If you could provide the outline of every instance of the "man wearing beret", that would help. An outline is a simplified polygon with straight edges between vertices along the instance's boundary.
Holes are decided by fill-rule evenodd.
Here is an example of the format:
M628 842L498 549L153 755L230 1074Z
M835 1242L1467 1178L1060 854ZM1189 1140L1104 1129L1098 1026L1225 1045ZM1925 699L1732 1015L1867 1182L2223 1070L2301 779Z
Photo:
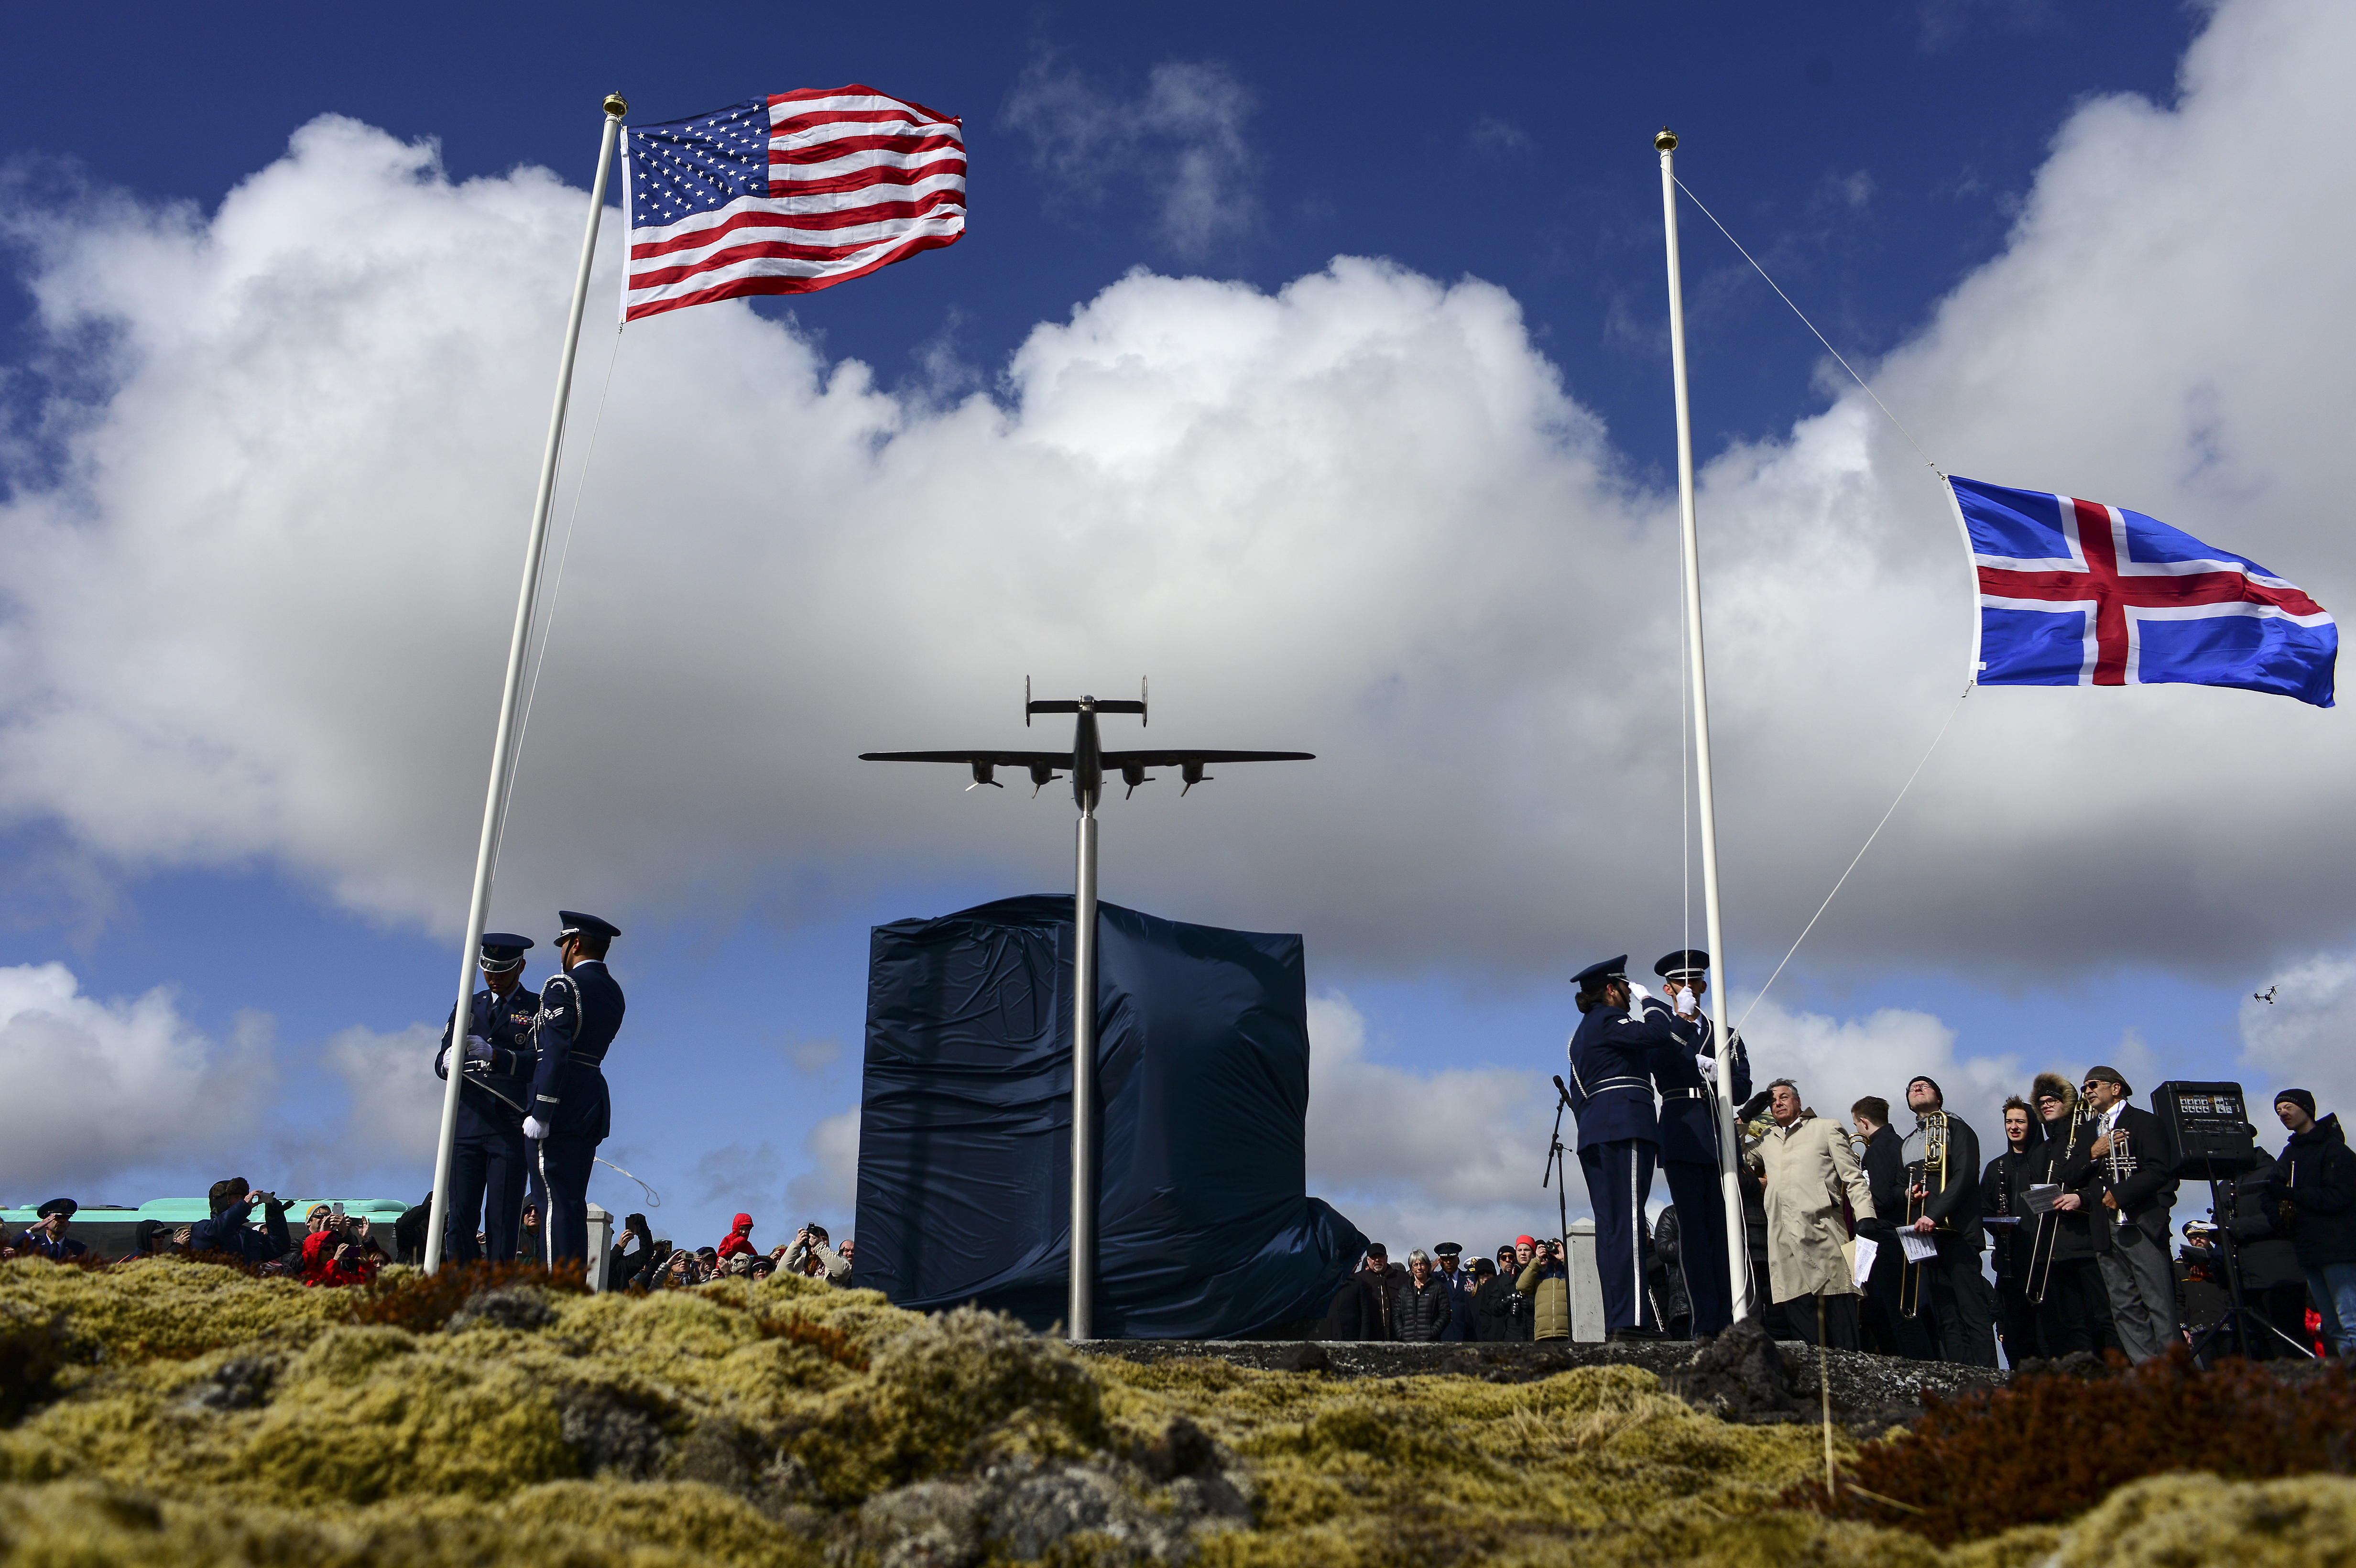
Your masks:
M537 1057L522 1132L534 1147L531 1195L539 1206L545 1263L587 1262L586 1191L597 1147L610 1131L610 1095L601 1065L625 1016L624 993L606 970L605 956L619 930L599 917L573 911L559 911L562 928L556 946L564 969L543 987L533 1029Z

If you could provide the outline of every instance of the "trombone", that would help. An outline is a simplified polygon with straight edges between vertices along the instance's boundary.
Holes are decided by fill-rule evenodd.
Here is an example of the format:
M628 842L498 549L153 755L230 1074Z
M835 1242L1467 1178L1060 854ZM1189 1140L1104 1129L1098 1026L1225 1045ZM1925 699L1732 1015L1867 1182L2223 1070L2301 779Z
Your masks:
M2049 1208L2038 1217L2028 1269L2028 1295L2032 1304L2042 1305L2046 1296L2058 1236L2060 1211ZM2070 1157L2085 1115L2085 1105L2082 1097L2074 1101L2067 1134L2048 1159L2046 1172L2049 1181L2055 1175L2058 1165Z
M1904 1139L1903 1153L1906 1162L1908 1230L1924 1215L1931 1199L1944 1192L1949 1181L1949 1115L1943 1109L1922 1113L1916 1129ZM1922 1266L1908 1257L1904 1262L1901 1285L1900 1306L1902 1315L1911 1320L1920 1317L1922 1306ZM1951 1222L1943 1219L1935 1223L1934 1230L1952 1230Z

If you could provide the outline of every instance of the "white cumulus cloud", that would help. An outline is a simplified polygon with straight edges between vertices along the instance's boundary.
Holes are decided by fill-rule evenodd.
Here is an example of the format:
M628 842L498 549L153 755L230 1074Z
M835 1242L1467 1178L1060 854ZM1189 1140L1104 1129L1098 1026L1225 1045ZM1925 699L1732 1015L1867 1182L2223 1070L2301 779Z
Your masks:
M229 1041L211 1040L184 1020L168 992L159 989L129 1000L85 997L73 973L61 964L0 967L0 1083L9 1083L14 1103L7 1136L0 1140L0 1200L36 1203L61 1194L87 1201L140 1202L154 1195L94 1191L91 1184L187 1162L237 1157L262 1126L272 1080L268 1019L245 1014Z
M864 887L932 875L1056 887L1069 875L1066 806L851 759L863 749L1050 742L1012 726L1019 677L1055 696L1155 682L1154 741L1315 750L1309 765L1236 769L1181 804L1168 784L1107 805L1105 894L1188 919L1307 933L1323 964L1523 972L1674 928L1678 797L1676 553L1668 497L1638 486L1501 289L1346 257L1280 290L1136 272L1033 332L988 393L886 395L864 368L732 304L638 323L625 336L519 773L498 907L583 902L652 919L774 888ZM49 452L0 508L0 816L59 825L97 859L134 867L270 859L369 915L448 931L462 907L518 556L578 218L577 194L541 170L454 183L423 145L328 116L209 212L109 198L12 212L33 299ZM1961 473L2132 504L2295 578L2329 605L2356 603L2356 553L2335 458L2356 304L2319 259L2348 250L2356 11L2296 0L2229 0L2190 52L2178 102L2094 99L2064 124L2004 253L1965 279L1878 371L1881 393ZM2340 864L2356 846L2337 791L2356 756L2341 715L2239 692L2164 688L1979 692L1807 951L1819 970L1907 965L2021 976L2132 961L2243 971L2356 926ZM1732 984L1756 980L1882 810L1961 688L1970 613L1962 549L1935 481L1862 397L1846 396L1781 439L1719 453L1701 494ZM1152 91L1216 148L1244 109L1214 80ZM583 355L587 387L614 343L601 326Z

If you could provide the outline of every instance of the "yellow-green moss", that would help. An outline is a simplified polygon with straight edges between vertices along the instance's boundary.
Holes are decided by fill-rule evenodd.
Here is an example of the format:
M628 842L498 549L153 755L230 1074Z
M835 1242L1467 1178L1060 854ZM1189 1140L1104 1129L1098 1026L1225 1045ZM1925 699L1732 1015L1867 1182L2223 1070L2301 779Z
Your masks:
M985 1314L903 1314L874 1295L787 1280L640 1297L548 1296L541 1327L423 1333L342 1322L353 1297L167 1259L90 1275L28 1259L0 1265L0 1318L61 1325L69 1360L50 1396L0 1435L0 1562L22 1565L444 1564L816 1565L830 1541L845 1567L876 1555L876 1536L850 1528L858 1504L888 1489L997 1467L1081 1459L1140 1477L1184 1417L1237 1456L1254 1509L1250 1525L1195 1535L1205 1568L1346 1568L1353 1564L1710 1564L1727 1567L2124 1568L2231 1561L2240 1568L2356 1563L2356 1482L2327 1477L2231 1486L2208 1477L2162 1477L2123 1489L2076 1527L2028 1529L1944 1552L1905 1532L1782 1510L1775 1499L1824 1463L1816 1428L1735 1426L1695 1412L1634 1369L1585 1369L1516 1386L1441 1376L1366 1381L1243 1370L1208 1359L1143 1365L1086 1359ZM1049 1552L1065 1568L1127 1560L1120 1539L1074 1534Z

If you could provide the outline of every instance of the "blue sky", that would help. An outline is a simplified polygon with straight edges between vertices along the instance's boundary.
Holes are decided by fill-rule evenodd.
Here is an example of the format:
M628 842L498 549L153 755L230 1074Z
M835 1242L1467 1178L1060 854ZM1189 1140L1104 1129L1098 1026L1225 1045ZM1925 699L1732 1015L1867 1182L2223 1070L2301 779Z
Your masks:
M597 99L624 91L637 121L678 117L763 91L861 80L965 117L972 229L954 249L794 302L708 309L624 337L495 920L543 939L559 900L597 909L627 933L613 965L631 997L607 1154L662 1192L657 1229L711 1241L749 1206L772 1232L848 1219L867 930L873 923L1056 889L1068 876L1067 814L1047 799L973 804L945 780L872 780L840 760L859 748L994 742L1015 684L1120 688L1152 675L1165 723L1207 744L1314 745L1321 781L1239 778L1183 813L1165 798L1108 809L1105 895L1180 919L1302 930L1336 1076L1319 1080L1341 1123L1312 1138L1312 1176L1394 1246L1547 1202L1458 1156L1484 1139L1503 1169L1544 1136L1536 1093L1572 1020L1560 976L1622 945L1641 961L1677 942L1674 539L1660 531L1673 455L1652 132L1683 135L1679 170L1927 442L1965 472L2178 511L2325 596L2343 555L2307 551L2297 460L2251 450L2266 400L2225 370L2149 377L2118 357L2117 439L2005 397L1940 400L1975 372L1971 319L2080 318L2064 243L2070 179L2158 182L2167 141L2207 133L2179 95L2186 51L2205 28L2215 94L2257 91L2345 38L2314 8L2236 3L2211 12L2034 0L1811 7L1499 7L1464 24L1425 8L1364 7L1345 22L1229 5L1143 19L1103 7L732 16L723 33L648 27L643 10L409 7L395 21L273 6L226 22L160 11L127 30L70 9L17 18L0 150L15 280L0 304L0 447L14 549L100 539L244 477L214 476L221 439L140 423L168 357L204 379L190 289L217 260L306 209L320 215L305 244L411 259L385 263L414 300L452 302L447 321L313 314L282 240L276 325L240 328L238 440L319 464L326 495L412 469L480 476L416 509L370 518L373 532L443 527L478 581L461 637L433 654L328 622L254 655L220 656L275 593L351 604L399 629L423 614L427 578L385 578L334 554L209 618L164 584L124 581L118 640L131 666L102 691L106 616L56 609L61 577L5 585L5 720L43 761L0 791L0 965L64 965L102 1034L161 987L177 1029L151 1056L205 1072L154 1092L188 1096L166 1136L52 1150L85 1202L191 1191L229 1170L413 1200L427 1184L412 1153L418 1025L439 1022L579 189L595 150ZM2249 733L2325 775L2340 760L2332 716L2228 693L1984 693L1751 1029L1754 1051L1897 1097L1918 1067L1976 1061L1973 1093L2108 1053L2164 1075L2238 1076L2254 1047L2246 998L2306 964L2311 998L2333 995L2351 913L2317 795L2264 791L2211 861L2154 866L2140 830L2163 834L2242 786L2169 746L2226 753ZM1462 325L1470 384L1528 402L1529 439L1448 447L1466 399L1400 417L1436 453L1424 525L1478 574L1488 517L1546 539L1493 646L1489 613L1356 648L1347 631L1405 602L1387 590L1333 607L1337 669L1245 699L1301 650L1244 629L1196 661L1174 567L1090 555L1005 525L1008 565L979 603L917 588L977 629L927 645L939 613L894 621L886 656L848 635L805 647L792 626L888 601L924 550L819 580L834 535L696 530L770 503L842 532L887 527L891 508L826 510L841 469L887 447L937 487L960 443L1015 427L1097 347L1216 336L1280 307L1372 345ZM1687 209L1693 398L1731 737L1722 781L1737 991L1756 985L1815 905L1953 700L1922 606L1957 619L1946 527L1817 347L1708 225ZM1803 560L1796 473L1879 530L1850 554L1878 602L1852 631L1812 654L1869 683L1810 699L1800 672L1744 656L1777 634L1776 571ZM498 441L318 346L364 318L492 355ZM750 418L800 388L737 500L712 502L657 443L658 396L708 398ZM2230 256L2215 271L2169 272L2164 244L2121 246L2122 289L2152 313L2263 311ZM372 224L519 214L484 254L540 269L494 281ZM284 571L312 543L264 525L223 528L200 560L226 583ZM773 641L697 645L701 617L746 625L723 578L772 583ZM969 497L978 536L1054 485L1012 468ZM267 709L290 688L317 688L265 743L238 728L239 692ZM153 242L173 253L173 290L97 276ZM151 692L153 637L221 711ZM384 133L290 155L289 137L322 114ZM102 1122L148 1091L95 1073L80 1111ZM659 527L664 574L633 583L620 539ZM665 669L663 721L631 705L632 660ZM1329 552L1311 579L1354 581L1376 544ZM1486 818L1500 840L1463 853L1432 823ZM1248 540L1286 525L1278 502L1236 502ZM1102 598L1098 618L1012 601L1054 591ZM576 421L591 407L611 336L592 331ZM437 165L385 173L383 148L430 140ZM343 749L305 749L302 713L354 731ZM1556 754L1550 727L1642 739ZM1314 283L1337 256L1382 259L1383 274ZM658 752L671 761L632 789L595 786ZM2254 901L2233 870L2279 871L2284 896ZM38 1200L48 1176L12 1167L0 1197ZM2102 833L2070 815L2110 788L2120 804ZM2322 346L2344 341L2345 316L2300 318ZM617 1210L637 1189L602 1172L592 1194ZM71 738L81 716L117 726L86 752ZM1892 489L1858 503L1842 464ZM1251 472L1254 454L1223 447L1216 475Z

